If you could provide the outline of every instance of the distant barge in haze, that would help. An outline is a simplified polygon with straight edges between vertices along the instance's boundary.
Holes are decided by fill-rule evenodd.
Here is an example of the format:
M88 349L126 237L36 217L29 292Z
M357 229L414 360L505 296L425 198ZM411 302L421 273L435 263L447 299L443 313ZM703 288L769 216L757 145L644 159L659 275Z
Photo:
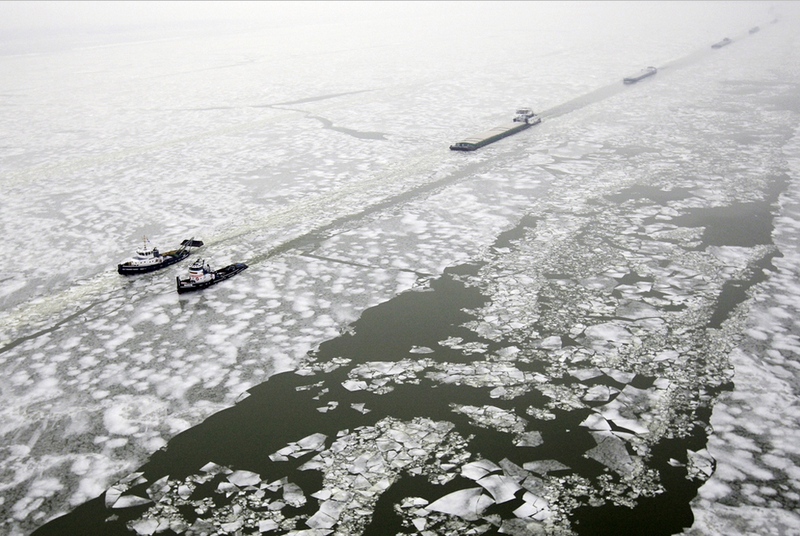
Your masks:
M657 73L657 68L650 66L633 75L624 78L623 81L626 84L631 84L639 81L645 78L653 75Z
M711 48L718 49L723 47L731 43L733 41L727 37L723 39L723 40L716 43L711 46Z
M498 126L482 133L465 139L450 146L450 150L461 151L473 151L484 146L527 129L536 124L541 123L541 118L534 113L528 108L520 108L516 113L514 120L510 123Z

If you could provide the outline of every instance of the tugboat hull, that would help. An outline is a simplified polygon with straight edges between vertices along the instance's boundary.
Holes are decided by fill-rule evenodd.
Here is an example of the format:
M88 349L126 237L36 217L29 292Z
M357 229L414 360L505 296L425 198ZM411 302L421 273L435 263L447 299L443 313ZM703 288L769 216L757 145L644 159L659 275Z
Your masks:
M181 261L190 256L190 252L186 248L172 252L168 252L163 255L163 259L160 263L147 265L135 265L127 263L118 264L118 273L124 275L131 275L145 273L155 271L166 267Z
M166 267L186 259L191 253L191 248L203 247L204 243L200 240L194 240L194 238L182 241L178 249L159 254L158 250L154 247L148 247L149 241L144 236L144 246L136 251L136 256L117 265L117 272L122 275L133 275L155 271Z
M190 278L186 278L176 277L177 289L178 294L203 289L230 278L239 273L245 270L248 266L243 263L236 263L212 272L213 278L209 280L197 283L192 282Z

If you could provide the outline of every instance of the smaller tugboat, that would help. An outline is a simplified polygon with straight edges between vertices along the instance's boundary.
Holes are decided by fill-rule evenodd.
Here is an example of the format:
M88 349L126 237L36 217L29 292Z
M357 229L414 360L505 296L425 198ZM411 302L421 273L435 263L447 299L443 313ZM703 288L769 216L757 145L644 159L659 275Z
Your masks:
M535 124L541 121L536 115L531 108L520 108L516 110L513 122L531 123Z
M731 43L733 41L727 37L723 39L723 40L716 43L711 46L711 48L718 49L723 47Z
M176 277L178 293L182 293L205 288L230 278L246 269L247 265L243 263L235 263L227 266L219 270L212 270L209 264L204 260L198 258L189 268L189 273L188 277Z
M623 81L626 84L631 84L639 81L645 78L656 74L657 69L651 66L641 70L639 73L637 73L624 78Z
M760 31L760 30L759 26L755 26L749 30L749 34L754 34Z
M190 239L182 241L181 245L178 249L162 253L155 247L150 242L146 237L143 237L143 246L137 250L135 255L131 258L118 265L118 273L124 275L130 275L144 273L154 271L176 263L188 257L192 247L199 247L203 246L203 242L198 240Z

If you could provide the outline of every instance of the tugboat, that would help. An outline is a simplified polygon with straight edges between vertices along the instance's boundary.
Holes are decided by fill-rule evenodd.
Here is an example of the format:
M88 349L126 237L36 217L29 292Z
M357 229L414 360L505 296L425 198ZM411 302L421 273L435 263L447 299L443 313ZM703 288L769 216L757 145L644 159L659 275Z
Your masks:
M188 277L176 276L177 288L178 293L182 293L205 288L230 278L246 269L247 265L243 263L235 263L227 266L219 270L212 270L210 266L205 260L198 258L189 268L189 273Z
M518 108L515 113L513 120L513 122L517 122L528 123L533 125L541 122L541 118L536 115L531 108L524 107L526 108Z
M154 271L176 263L188 257L192 247L202 247L204 242L192 239L182 241L181 245L178 249L169 251L162 254L157 248L153 246L147 238L143 236L143 246L137 250L135 255L131 258L118 265L118 273L124 275L130 275L144 273Z

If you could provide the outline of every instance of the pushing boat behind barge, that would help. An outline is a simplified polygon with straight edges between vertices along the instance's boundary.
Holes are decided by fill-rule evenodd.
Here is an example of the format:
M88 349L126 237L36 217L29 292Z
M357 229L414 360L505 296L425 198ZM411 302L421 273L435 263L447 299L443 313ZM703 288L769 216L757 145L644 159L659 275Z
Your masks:
M477 135L469 137L450 146L450 150L461 151L472 151L524 130L532 126L541 122L541 118L528 108L523 108L518 110L512 122L507 124L501 125Z

